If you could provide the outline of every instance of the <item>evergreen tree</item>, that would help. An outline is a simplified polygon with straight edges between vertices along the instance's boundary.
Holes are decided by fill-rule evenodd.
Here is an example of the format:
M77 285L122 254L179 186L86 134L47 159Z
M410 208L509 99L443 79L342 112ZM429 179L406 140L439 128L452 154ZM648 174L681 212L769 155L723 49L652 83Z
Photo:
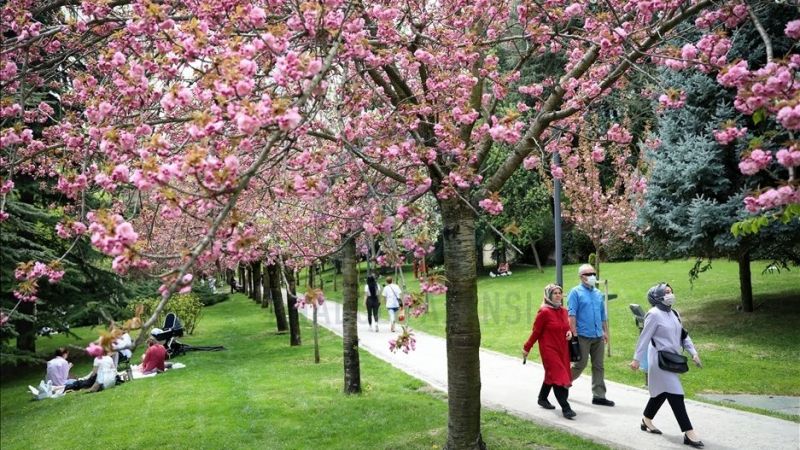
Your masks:
M721 257L735 258L739 263L742 310L753 311L750 262L754 251L763 256L765 244L779 242L774 257L797 260L797 239L785 231L793 225L775 224L761 236L735 238L731 232L732 224L748 216L742 201L746 193L760 180L746 177L738 170L739 150L733 145L721 145L713 138L713 132L723 122L734 119L737 115L733 108L730 93L721 88L709 75L695 72L678 72L664 71L661 78L669 86L686 94L686 104L681 108L665 110L659 117L657 131L660 146L648 152L651 165L646 200L639 217L645 230L649 249L654 255L662 258L696 256L700 259L691 274L695 276L709 266L702 266L701 261ZM795 237L798 227L794 223Z
M0 304L5 312L14 311L9 318L10 325L0 327L0 344L2 348L0 364L4 366L32 360L36 350L35 343L38 330L49 330L67 332L71 326L96 322L100 316L117 316L124 305L125 298L123 288L118 276L111 271L105 257L91 247L86 237L73 242L56 237L55 227L61 218L60 197L51 196L40 184L19 176L15 181L16 187L6 205L10 216L6 221L0 222L0 246L2 253L0 264ZM59 283L51 284L44 279L38 280L37 302L20 302L12 293L18 286L13 274L18 264L33 261L49 262L58 260L64 255L59 264L66 271ZM11 338L16 338L16 348L12 348L7 344Z

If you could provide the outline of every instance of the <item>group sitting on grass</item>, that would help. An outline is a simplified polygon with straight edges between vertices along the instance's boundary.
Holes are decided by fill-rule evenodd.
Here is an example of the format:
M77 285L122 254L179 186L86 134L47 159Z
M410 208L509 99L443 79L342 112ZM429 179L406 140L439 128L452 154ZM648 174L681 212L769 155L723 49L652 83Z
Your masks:
M88 392L96 392L113 387L138 376L148 376L167 370L167 349L152 337L147 339L148 348L142 357L142 363L137 366L132 366L126 371L119 371L118 361L125 361L130 359L131 353L130 347L131 343L130 337L126 330L122 335L112 329L112 332L91 343L85 349L86 353L94 358L92 372L80 378L71 378L69 373L73 365L67 359L69 355L69 349L62 347L57 349L52 359L47 362L46 379L39 384L38 389L29 385L29 389L36 399L40 399L60 396L67 392L88 389ZM125 348L121 348L120 343L128 343Z

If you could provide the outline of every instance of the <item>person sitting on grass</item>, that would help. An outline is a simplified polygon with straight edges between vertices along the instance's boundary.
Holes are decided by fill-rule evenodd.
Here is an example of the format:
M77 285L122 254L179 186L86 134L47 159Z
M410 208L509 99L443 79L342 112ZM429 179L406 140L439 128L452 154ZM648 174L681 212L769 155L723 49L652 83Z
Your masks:
M95 357L93 364L92 372L83 378L89 379L94 376L95 380L94 384L90 387L89 392L97 392L101 390L110 388L116 385L117 375L116 366L111 356L114 350L105 350L100 346L93 343L86 349L88 354Z
M151 337L146 340L148 348L143 357L141 370L144 375L148 374L165 371L165 362L167 355L167 349L153 338Z
M69 378L69 372L73 365L73 364L67 361L67 359L69 352L65 347L61 347L56 350L54 356L47 364L46 381L50 382L53 387L67 386L76 380Z

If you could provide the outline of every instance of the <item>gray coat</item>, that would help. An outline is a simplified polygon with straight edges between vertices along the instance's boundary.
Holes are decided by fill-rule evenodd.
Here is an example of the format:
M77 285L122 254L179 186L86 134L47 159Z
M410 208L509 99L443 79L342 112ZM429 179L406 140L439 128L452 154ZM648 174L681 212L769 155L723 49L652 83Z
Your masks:
M681 343L681 336L682 326L675 313L671 311L663 311L653 306L648 312L645 318L643 330L640 335L635 354L634 359L641 362L645 356L648 360L648 386L651 397L655 397L664 392L683 395L684 393L678 374L665 371L659 368L657 350L666 350L675 353L683 353L684 348L693 356L698 354L689 335ZM655 341L655 349L651 341Z

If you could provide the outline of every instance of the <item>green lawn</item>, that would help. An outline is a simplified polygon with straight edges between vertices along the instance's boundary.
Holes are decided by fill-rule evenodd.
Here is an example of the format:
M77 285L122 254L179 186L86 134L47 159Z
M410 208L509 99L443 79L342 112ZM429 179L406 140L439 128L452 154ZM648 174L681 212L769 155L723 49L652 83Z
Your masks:
M176 359L188 367L145 379L131 382L97 394L73 393L59 399L32 401L25 385L37 383L44 371L19 375L4 373L0 390L0 446L3 450L125 448L250 449L441 449L446 437L447 406L443 393L433 392L425 384L361 351L362 396L342 395L343 372L341 339L325 331L321 332L322 364L314 365L310 324L302 320L304 345L290 348L287 335L275 335L274 315L237 294L231 300L207 308L194 335L182 340L193 345L225 345L226 352L191 352ZM551 448L606 448L588 441L504 414L483 410L483 437L492 449ZM69 343L81 345L96 337L96 331L84 328L75 330L83 339L77 341L63 337L39 340L41 352ZM85 359L76 364L74 374L83 375L90 371L90 362Z
M757 262L752 265L756 313L738 312L738 267L734 262L718 261L691 286L687 274L694 261L677 261L667 262L638 261L619 263L604 263L601 268L603 278L609 279L609 292L618 296L609 302L612 356L606 359L606 378L634 386L643 386L643 374L632 372L628 367L639 334L628 304L639 303L646 311L649 307L646 297L647 289L660 280L669 282L676 291L676 307L681 313L704 362L704 369L693 368L682 379L688 396L693 397L698 393L743 393L789 395L800 395L800 293L800 269L763 275L764 262ZM531 324L541 304L543 287L555 278L553 267L547 267L543 274L530 267L512 267L513 276L499 278L481 277L478 282L479 306L482 334L482 347L517 356L530 331ZM444 296L433 296L431 300L430 314L412 320L412 328L444 337ZM565 292L578 283L577 264L564 267ZM332 292L332 283L326 282L326 296L339 299L342 291ZM404 277L409 289L415 289L418 283L407 271Z

